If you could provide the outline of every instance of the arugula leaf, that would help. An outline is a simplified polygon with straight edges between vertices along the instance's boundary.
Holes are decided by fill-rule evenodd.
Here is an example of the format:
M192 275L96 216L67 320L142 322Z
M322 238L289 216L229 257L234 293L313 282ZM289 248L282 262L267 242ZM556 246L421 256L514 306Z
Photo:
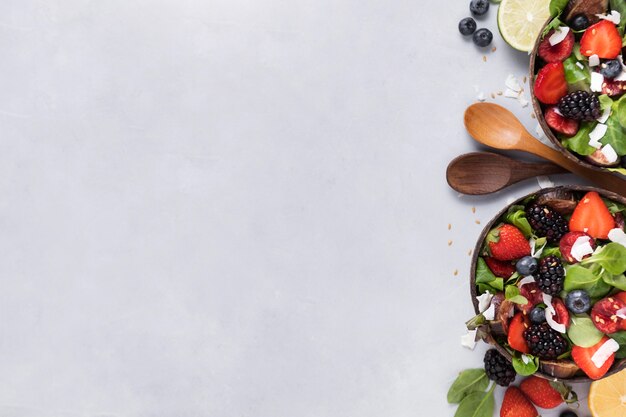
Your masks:
M626 331L620 331L609 335L609 337L613 339L620 345L620 349L616 352L616 357L620 359L625 358L626 358Z
M549 9L551 16L555 17L560 15L563 11L567 5L569 0L551 0L549 7Z
M468 369L461 372L449 389L447 395L447 399L448 403L459 403L469 394L476 391L483 392L485 391L489 384L489 380L484 369L480 368L475 369Z
M566 137L560 134L559 136L563 145L567 148L578 154L583 156L590 155L596 151L596 148L589 145L589 134L593 129L598 122L585 122L580 124L580 128L576 135L570 137Z
M525 237L530 237L532 233L532 229L527 219L524 206L520 205L514 205L509 208L505 217L505 221L515 226L521 230Z
M533 374L538 370L539 366L539 358L535 357L531 355L525 355L529 361L528 363L524 363L523 359L520 357L513 357L512 364L514 368L517 373L523 376L529 376Z
M526 305L528 302L527 298L521 295L520 290L517 286L512 285L508 285L506 288L505 293L505 298L510 301L517 304L522 305Z
M485 392L474 392L465 397L461 402L455 414L455 417L492 417L494 411L495 401L493 393L496 384L494 383L489 391Z
M612 274L616 275L623 274L626 270L626 247L625 247L618 243L611 242L603 247L601 250L580 262L580 265L598 264Z
M600 276L595 274L590 270L577 263L566 268L566 274L564 282L564 290L568 292L577 289L581 289L587 291L591 298L600 298L606 295L612 288L602 280Z

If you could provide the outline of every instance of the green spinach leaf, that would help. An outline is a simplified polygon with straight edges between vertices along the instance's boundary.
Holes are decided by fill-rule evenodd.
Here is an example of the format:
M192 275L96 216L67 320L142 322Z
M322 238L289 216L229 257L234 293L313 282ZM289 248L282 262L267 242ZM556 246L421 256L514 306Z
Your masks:
M528 363L524 363L524 360L520 357L513 357L512 362L514 368L517 373L523 376L528 376L534 374L538 370L539 366L539 358L535 357L531 355L525 355L528 360Z
M622 246L621 244L612 242L603 247L600 251L592 255L592 256L581 261L580 265L597 264L612 274L616 275L623 274L626 270L626 247Z
M483 392L485 391L489 384L489 380L484 369L480 368L475 369L468 369L461 372L449 389L447 395L447 399L448 403L459 403L469 394L476 391Z
M493 392L496 384L494 383L489 391L485 392L474 392L465 397L461 402L455 414L455 417L492 417L493 415L495 403Z
M577 263L566 268L567 271L564 282L564 290L568 292L577 289L581 289L587 291L591 298L600 298L607 294L612 288L602 280L600 276L595 274L590 270Z
M527 298L526 298L520 294L520 289L516 286L512 285L508 285L506 288L505 293L505 298L510 301L517 304L522 305L526 305L528 302Z
M520 205L514 205L509 208L505 217L505 221L515 226L521 230L525 237L530 237L532 233L532 229L527 219L524 206Z
M619 331L608 336L613 339L620 345L620 349L616 352L616 357L620 359L626 358L626 331Z
M593 129L598 122L585 122L581 123L579 131L573 136L569 138L561 135L560 136L562 143L565 147L580 155L587 156L585 155L590 155L596 151L596 148L589 145L589 134Z
M569 0L551 0L549 7L549 9L551 16L555 17L560 15L563 11L567 5Z

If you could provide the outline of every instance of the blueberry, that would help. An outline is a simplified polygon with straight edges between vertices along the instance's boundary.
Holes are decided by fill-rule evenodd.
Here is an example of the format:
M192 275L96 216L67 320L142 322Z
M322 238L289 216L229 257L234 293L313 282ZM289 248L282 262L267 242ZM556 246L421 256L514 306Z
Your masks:
M535 324L540 324L544 322L546 320L545 311L543 308L538 307L534 307L530 312L529 315L531 322Z
M473 34L473 41L477 46L481 47L485 47L489 45L492 41L493 37L493 34L487 29L483 28L478 30Z
M621 63L616 59L612 59L614 60L609 60L602 63L600 67L600 73L606 78L612 79L618 76L622 72L622 68Z
M572 313L577 314L582 314L588 312L591 307L591 300L589 295L586 291L582 290L573 290L567 294L565 301L566 306Z
M570 410L567 410L563 412L558 416L561 417L578 417L578 415L574 412Z
M459 23L458 27L461 34L467 36L473 34L476 30L477 26L476 22L473 18L469 17L462 19Z
M470 9L471 13L475 15L480 16L484 15L489 9L489 0L471 0L470 5Z
M516 264L516 269L519 274L523 276L529 276L533 274L537 271L538 267L538 263L537 259L536 259L531 256L525 256L519 260Z
M580 31L584 30L588 27L590 23L589 20L586 15L582 14L578 14L571 19L570 24L571 28L576 31Z

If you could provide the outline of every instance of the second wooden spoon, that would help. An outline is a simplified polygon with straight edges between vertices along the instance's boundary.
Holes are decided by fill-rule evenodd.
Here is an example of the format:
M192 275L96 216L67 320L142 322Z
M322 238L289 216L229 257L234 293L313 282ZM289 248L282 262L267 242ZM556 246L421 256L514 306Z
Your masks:
M538 176L565 173L569 171L549 162L539 163L528 163L520 161L498 154L486 152L474 152L458 156L449 163L446 173L446 177L450 187L459 192L471 195L482 195L495 192L522 180Z

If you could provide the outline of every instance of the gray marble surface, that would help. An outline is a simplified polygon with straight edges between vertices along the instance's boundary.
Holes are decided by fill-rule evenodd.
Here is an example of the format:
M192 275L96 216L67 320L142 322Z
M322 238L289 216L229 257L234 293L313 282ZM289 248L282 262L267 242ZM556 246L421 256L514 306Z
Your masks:
M443 174L450 158L478 148L463 130L462 113L478 94L502 91L508 74L524 77L529 57L507 47L497 33L494 8L480 25L494 30L496 52L479 50L457 33L457 21L468 14L466 4L397 0L132 0L4 0L0 5L0 252L0 370L0 415L5 417L290 416L452 416L455 410L444 401L447 388L460 369L481 366L483 346L470 351L460 346L465 320L473 314L467 284L471 249L483 225L510 199L538 188L532 180L489 198L462 198L448 188ZM536 123L516 101L497 96L491 100L510 107L533 132Z

